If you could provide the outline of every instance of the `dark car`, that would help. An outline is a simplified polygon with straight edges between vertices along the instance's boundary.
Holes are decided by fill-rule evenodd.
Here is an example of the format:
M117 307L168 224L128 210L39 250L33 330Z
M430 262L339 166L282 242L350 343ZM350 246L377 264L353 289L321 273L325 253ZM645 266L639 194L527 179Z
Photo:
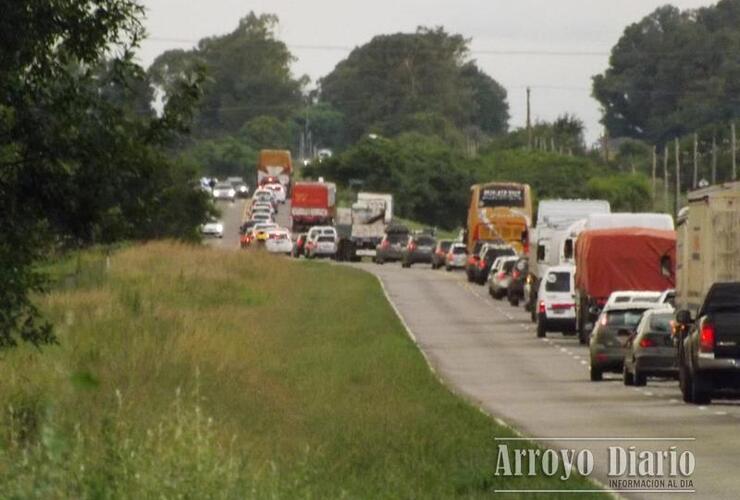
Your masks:
M493 264L498 257L515 256L517 255L515 251L510 245L503 243L490 243L483 246L480 253L474 272L472 281L480 285L484 285L486 282Z
M629 338L623 368L623 379L625 385L645 386L649 376L660 377L678 377L677 352L671 335L673 314L673 310L648 310L644 314L634 335Z
M376 255L375 259L376 263L381 264L388 262L399 261L402 256L402 251L409 239L409 230L401 226L389 227L380 243L376 249Z
M416 235L409 238L406 246L402 249L402 253L401 257L402 267L408 268L415 263L431 263L434 247L435 249L436 241L432 236L426 235Z
M513 306L518 306L520 301L524 298L524 286L528 273L529 260L527 256L519 258L511 272L511 280L507 292L507 296L509 303Z
M436 245L433 252L431 264L433 269L438 269L445 266L446 260L446 256L452 245L452 240L439 240Z
M497 243L503 243L502 240L495 241L489 240L479 240L475 242L473 250L468 256L465 268L468 282L472 282L475 281L477 276L478 268L484 246L490 243L496 244Z
M298 258L303 255L305 257L305 245L307 238L307 233L301 233L296 240L293 248L292 255L293 257Z

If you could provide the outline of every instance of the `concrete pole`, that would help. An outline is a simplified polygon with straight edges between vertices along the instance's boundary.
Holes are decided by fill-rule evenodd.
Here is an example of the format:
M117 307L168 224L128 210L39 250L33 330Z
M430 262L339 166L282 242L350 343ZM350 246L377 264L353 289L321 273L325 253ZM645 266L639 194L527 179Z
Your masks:
M670 210L669 199L669 176L668 171L669 157L669 153L668 142L664 146L663 162L664 172L663 178L664 182L664 209L667 214Z
M656 192L656 179L657 159L657 155L656 146L653 146L652 151L652 195L653 203L655 202Z
M713 135L712 140L712 154L711 177L711 182L714 186L717 182L716 174L717 168L717 150L716 135Z
M731 124L731 147L732 169L732 179L733 181L737 180L737 158L736 135L735 123L734 120Z
M698 134L694 132L693 141L693 169L692 188L696 190L698 183Z
M675 190L674 213L674 217L677 218L680 205L680 193L681 195L680 184L681 179L680 176L680 142L678 137L674 140L675 150Z

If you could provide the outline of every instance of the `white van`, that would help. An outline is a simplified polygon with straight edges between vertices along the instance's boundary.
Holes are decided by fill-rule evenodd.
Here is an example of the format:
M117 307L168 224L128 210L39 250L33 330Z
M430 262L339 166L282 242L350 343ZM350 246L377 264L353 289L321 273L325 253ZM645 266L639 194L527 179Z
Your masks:
M551 266L541 280L538 292L537 311L537 337L545 337L548 331L556 331L571 335L576 333L576 325L574 276L575 271L572 265Z

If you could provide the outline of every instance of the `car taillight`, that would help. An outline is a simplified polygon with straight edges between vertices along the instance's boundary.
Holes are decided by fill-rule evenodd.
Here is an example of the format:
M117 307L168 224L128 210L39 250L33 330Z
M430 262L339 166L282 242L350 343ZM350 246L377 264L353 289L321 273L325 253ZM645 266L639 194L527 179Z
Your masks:
M715 325L709 322L704 322L701 327L700 336L700 352L713 352L715 344Z
M446 255L446 258L451 259L453 258L453 254L454 253L450 252Z
M605 314L601 316L600 322L601 326L607 326L608 320L607 322L607 317Z
M476 257L475 256L472 256L468 257L467 263L470 265L475 265L476 261Z
M390 242L387 240L386 240L382 242L381 246L383 249L387 249L390 245Z
M518 279L521 275L521 274L518 270L514 270L512 274L513 279Z
M502 280L505 278L506 274L506 273L502 271L503 272L499 272L497 276L497 279Z
M541 314L545 314L546 310L546 307L544 301L540 301L538 305L538 312Z
M646 348L655 347L657 346L656 342L649 338L642 338L639 343L639 347Z
M415 251L416 247L417 246L413 243L410 243L408 246L408 250L411 251Z
M481 260L478 262L478 266L481 270L485 269L486 264L485 260Z

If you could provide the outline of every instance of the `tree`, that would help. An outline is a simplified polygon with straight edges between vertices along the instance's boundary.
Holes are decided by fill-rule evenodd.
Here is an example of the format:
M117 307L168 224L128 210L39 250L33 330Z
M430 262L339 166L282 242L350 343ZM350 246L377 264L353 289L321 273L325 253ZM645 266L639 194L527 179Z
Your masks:
M206 68L208 77L198 109L194 130L199 136L216 136L236 133L249 121L259 116L272 116L282 120L289 118L302 104L302 89L306 82L306 77L297 79L291 74L290 65L294 59L286 45L275 38L274 32L278 22L277 16L266 14L258 16L251 12L241 19L236 30L226 35L201 39L196 49L167 51L158 57L149 69L153 82L161 88L166 98L170 95L172 85L200 65Z
M0 33L6 34L0 47L0 257L0 347L13 346L19 338L37 345L55 340L50 326L41 320L28 294L44 290L45 278L36 271L36 264L55 244L71 245L166 236L197 238L197 227L207 216L210 207L204 194L194 189L192 172L167 159L166 147L176 134L187 130L193 104L199 96L200 74L193 72L193 79L173 83L173 91L160 118L147 105L147 83L143 70L133 62L133 51L144 33L139 20L144 12L135 0L89 0L73 2L11 2L4 5L0 23ZM115 46L117 58L105 60Z
M486 130L494 131L505 130L508 117L505 92L493 80L488 78L468 62L468 40L459 35L448 34L441 28L420 28L414 33L376 36L368 43L356 49L329 74L320 81L320 96L322 101L330 104L344 115L346 130L345 140L352 143L371 131L388 136L393 136L405 131L403 126L407 118L421 112L442 116L460 130L470 125L477 125Z

